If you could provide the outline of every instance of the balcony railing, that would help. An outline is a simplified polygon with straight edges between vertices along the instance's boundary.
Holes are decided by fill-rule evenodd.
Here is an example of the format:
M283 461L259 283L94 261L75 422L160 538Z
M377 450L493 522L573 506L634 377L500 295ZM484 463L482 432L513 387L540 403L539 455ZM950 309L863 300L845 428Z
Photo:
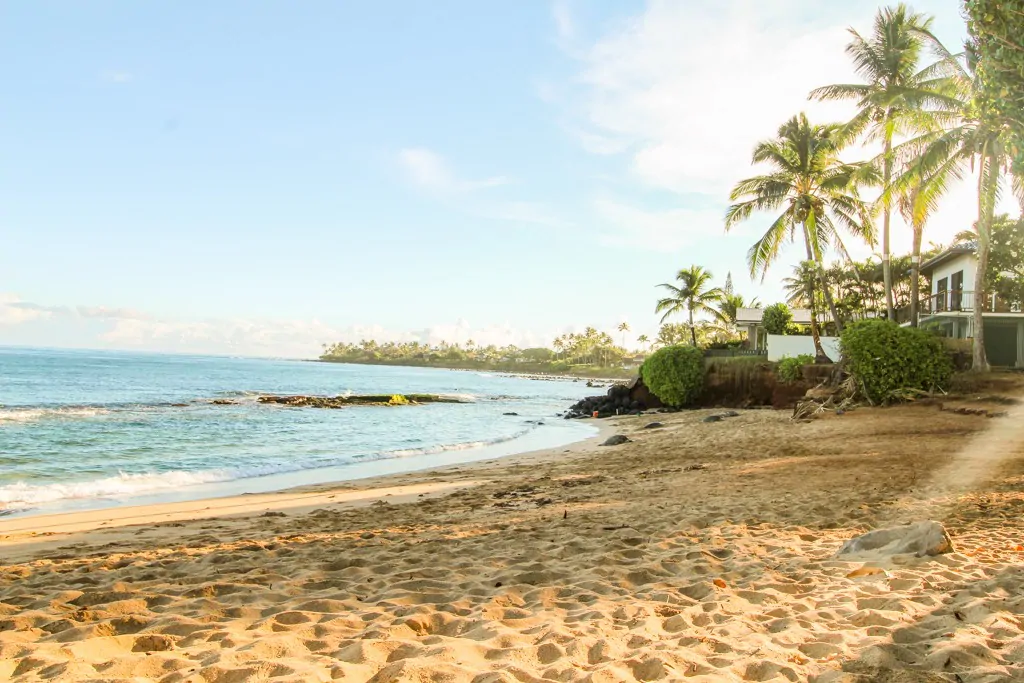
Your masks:
M919 308L919 315L923 317L943 313L973 313L977 297L974 291L946 291L927 297L921 297ZM985 298L983 313L1022 313L1021 304L1012 303L993 294L988 294ZM896 310L897 322L904 323L910 320L910 306L903 306Z
M927 315L946 312L973 312L977 303L979 303L979 298L974 291L945 291L936 294L921 301L921 315ZM1021 306L1000 298L994 294L986 294L981 302L983 312L990 313L1021 313Z

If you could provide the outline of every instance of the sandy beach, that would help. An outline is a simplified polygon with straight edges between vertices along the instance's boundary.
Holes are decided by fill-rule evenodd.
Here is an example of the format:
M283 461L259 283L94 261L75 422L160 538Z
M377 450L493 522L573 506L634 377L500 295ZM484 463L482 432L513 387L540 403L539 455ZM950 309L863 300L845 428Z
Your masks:
M19 681L139 681L229 683L248 681L443 681L474 683L557 681L1003 681L1024 679L1024 432L1020 405L993 396L885 409L865 408L797 423L785 412L758 410L709 424L702 421L713 410L605 421L605 433L626 434L632 443L600 448L600 437L572 447L386 478L251 496L0 521L0 679ZM871 528L931 517L945 523L957 551L935 558L900 557L878 562L844 562L832 558L842 542ZM1018 396L1024 382L1003 386L1005 395ZM642 428L655 419L665 424L659 430Z

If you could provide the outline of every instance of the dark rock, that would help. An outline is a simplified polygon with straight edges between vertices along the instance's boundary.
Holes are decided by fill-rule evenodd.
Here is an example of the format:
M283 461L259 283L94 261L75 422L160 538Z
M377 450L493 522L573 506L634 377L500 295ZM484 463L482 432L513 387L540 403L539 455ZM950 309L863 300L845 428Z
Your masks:
M709 423L718 422L722 420L722 417L718 415L711 415L702 419L702 422Z
M645 385L639 376L631 381L627 386L630 399L639 403L639 405L645 409L659 408L663 405L659 398L652 393Z
M447 396L427 394L415 394L393 395L373 395L325 396L308 396L304 395L284 396L265 395L258 397L257 402L262 403L277 404L295 407L309 407L333 409L361 405L382 406L405 405L412 405L426 403L465 403L463 399ZM405 400L402 402L395 401L396 396Z
M209 402L214 405L235 405L239 402L233 400L227 399L214 399Z
M516 412L506 412L502 414L505 416L516 416L520 415Z
M605 442L600 445L604 446L613 446L631 442L631 439L630 439L624 435L614 435L609 437Z
M648 424L644 426L644 429L656 429L664 427L664 423L655 421Z

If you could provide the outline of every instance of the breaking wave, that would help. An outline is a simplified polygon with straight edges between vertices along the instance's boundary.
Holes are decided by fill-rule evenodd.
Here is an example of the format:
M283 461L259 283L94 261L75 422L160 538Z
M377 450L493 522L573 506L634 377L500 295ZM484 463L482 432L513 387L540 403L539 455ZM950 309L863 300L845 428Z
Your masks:
M54 408L20 407L0 408L0 424L9 423L16 424L36 422L46 420L59 420L84 419L107 414L111 412L109 408L93 406L63 406Z
M362 457L352 456L326 461L321 460L306 464L288 463L194 471L175 470L156 473L121 473L117 475L83 482L42 484L31 484L23 482L0 486L0 515L27 510L41 505L70 500L95 499L118 499L173 490L204 484L218 483L271 475L345 465L358 461L379 460L466 450L490 446L520 438L537 427L531 427L502 438L390 451Z

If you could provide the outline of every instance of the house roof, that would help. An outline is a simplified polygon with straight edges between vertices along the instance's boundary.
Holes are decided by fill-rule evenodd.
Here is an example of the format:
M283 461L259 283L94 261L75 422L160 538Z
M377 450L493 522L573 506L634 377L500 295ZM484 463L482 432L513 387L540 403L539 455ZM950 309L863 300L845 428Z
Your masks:
M763 309L759 308L738 308L736 316L736 325L754 325L762 323ZM794 323L806 325L810 323L810 309L797 308L791 310ZM829 312L819 312L819 320L826 321L831 319Z
M940 265L950 260L960 256L974 254L976 250L976 243L972 242L967 242L955 245L926 261L920 267L922 273L926 275Z

